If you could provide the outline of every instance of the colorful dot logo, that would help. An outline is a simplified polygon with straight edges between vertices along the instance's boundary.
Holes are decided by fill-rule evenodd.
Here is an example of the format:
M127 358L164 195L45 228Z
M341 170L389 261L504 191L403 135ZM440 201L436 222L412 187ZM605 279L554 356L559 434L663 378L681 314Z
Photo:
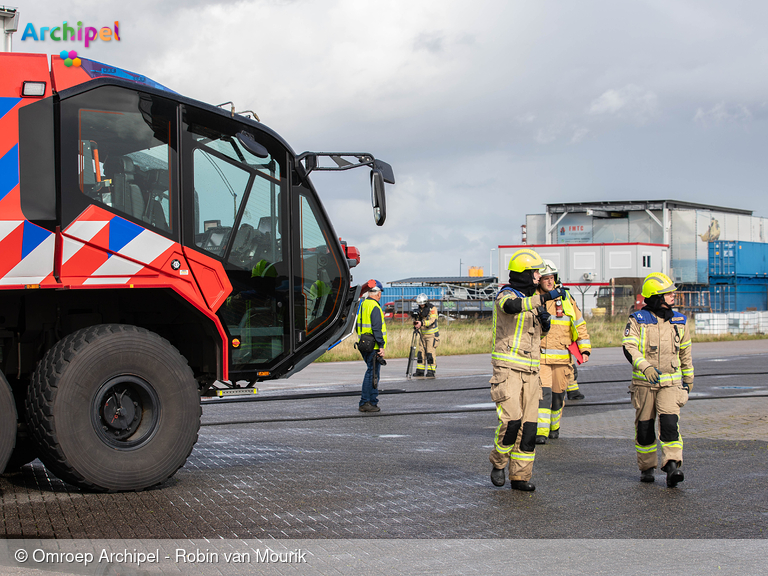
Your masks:
M70 67L74 66L79 68L81 65L81 59L77 55L77 51L70 51L62 50L59 55L64 61L65 66Z

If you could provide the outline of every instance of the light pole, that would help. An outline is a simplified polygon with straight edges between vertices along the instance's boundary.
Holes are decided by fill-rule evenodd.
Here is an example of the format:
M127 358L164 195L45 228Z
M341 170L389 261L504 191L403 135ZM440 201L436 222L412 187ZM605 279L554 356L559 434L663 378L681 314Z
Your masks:
M5 52L12 52L12 34L17 31L19 18L19 14L15 8L0 6L0 29L2 29L3 35L0 51Z
M496 248L491 248L490 251L489 273L489 276L493 276L493 252L497 250Z

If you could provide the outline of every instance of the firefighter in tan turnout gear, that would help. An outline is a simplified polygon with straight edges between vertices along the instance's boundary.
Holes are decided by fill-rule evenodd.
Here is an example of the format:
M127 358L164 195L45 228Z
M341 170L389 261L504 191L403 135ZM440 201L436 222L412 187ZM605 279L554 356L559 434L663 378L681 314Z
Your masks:
M416 297L416 302L418 306L414 323L414 328L420 330L419 347L416 370L413 376L418 376L435 377L436 367L436 349L439 343L438 318L438 309L428 301L426 294L422 293Z
M662 469L666 474L666 486L673 487L685 479L681 469L683 441L679 431L679 419L680 409L687 401L694 379L690 336L686 316L672 310L676 287L669 277L661 273L652 273L645 278L642 289L646 307L631 314L624 333L623 348L627 359L632 363L633 373L630 389L633 405L636 410L635 423L637 460L643 482L654 482L654 469L658 465L655 423L658 414L662 454Z
M583 357L583 362L587 362L591 353L591 345L585 321L573 298L569 295L546 302L546 310L550 315L551 327L549 333L541 340L541 359L540 374L542 393L538 411L538 425L536 439L536 444L546 444L547 438L554 439L559 438L561 419L567 387L573 375L571 353L569 347L574 341ZM551 260L544 259L545 267L542 271L538 290L539 294L546 294L560 286L557 268Z
M541 257L531 249L521 249L512 254L509 263L509 283L501 288L495 300L493 316L493 336L491 396L495 403L499 422L494 439L494 448L490 455L492 465L491 480L495 486L505 485L505 469L509 464L509 478L513 489L527 491L536 490L531 481L535 449L538 404L540 396L539 371L541 337L549 331L550 318L544 305L547 301L568 296L563 288L538 295L536 290L544 263Z

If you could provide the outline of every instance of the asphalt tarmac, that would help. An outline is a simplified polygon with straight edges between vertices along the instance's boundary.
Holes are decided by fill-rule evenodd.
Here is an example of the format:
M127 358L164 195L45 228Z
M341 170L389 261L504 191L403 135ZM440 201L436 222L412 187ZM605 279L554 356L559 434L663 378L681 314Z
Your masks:
M260 385L260 394L247 401L205 401L199 441L184 467L164 485L139 493L93 494L72 487L50 475L38 460L0 479L4 539L76 539L313 540L414 539L488 540L489 547L498 539L554 539L572 547L576 539L619 545L618 540L684 541L690 554L707 540L759 543L753 558L765 558L764 538L768 533L768 500L765 496L768 462L768 340L694 345L695 387L682 413L680 427L684 440L684 483L667 489L661 471L653 484L641 484L635 460L632 411L627 390L631 370L619 349L596 349L591 361L579 369L579 381L586 400L566 403L560 438L537 448L534 472L535 493L523 493L491 485L488 458L497 421L488 390L490 367L488 355L438 358L438 379L404 379L405 361L391 359L382 374L379 414L361 414L357 409L363 362L312 365L294 378ZM580 545L572 548L578 565L588 566L588 557L578 564ZM749 551L735 556L749 563Z

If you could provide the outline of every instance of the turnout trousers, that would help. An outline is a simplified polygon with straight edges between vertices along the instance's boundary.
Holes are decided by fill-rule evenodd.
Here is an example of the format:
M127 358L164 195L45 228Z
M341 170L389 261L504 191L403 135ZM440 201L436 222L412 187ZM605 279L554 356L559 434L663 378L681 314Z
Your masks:
M658 415L659 425L659 438L662 450L662 467L672 460L682 463L683 439L679 432L679 420L680 408L687 402L688 394L680 384L670 386L658 387L643 386L633 383L630 387L632 403L636 411L635 419L637 462L641 471L658 466L657 451L657 439L655 429L655 422Z
M537 426L537 410L541 393L539 373L525 373L506 368L495 367L491 390L491 396L495 403L499 422L494 438L494 448L490 455L490 461L495 468L502 469L509 465L509 479L527 481L531 480L535 453L535 441Z
M560 424L565 398L566 389L573 372L571 365L567 364L546 364L542 363L540 367L540 375L542 391L541 398L539 402L537 435L547 437L551 431L556 431L560 429Z
M571 363L571 370L567 384L567 392L573 394L579 392L579 385L577 381L578 377L578 372ZM576 361L571 357L573 364Z
M417 358L417 363L416 370L422 372L426 371L434 373L436 370L436 349L439 339L433 334L422 335L422 336L419 340L419 348Z

